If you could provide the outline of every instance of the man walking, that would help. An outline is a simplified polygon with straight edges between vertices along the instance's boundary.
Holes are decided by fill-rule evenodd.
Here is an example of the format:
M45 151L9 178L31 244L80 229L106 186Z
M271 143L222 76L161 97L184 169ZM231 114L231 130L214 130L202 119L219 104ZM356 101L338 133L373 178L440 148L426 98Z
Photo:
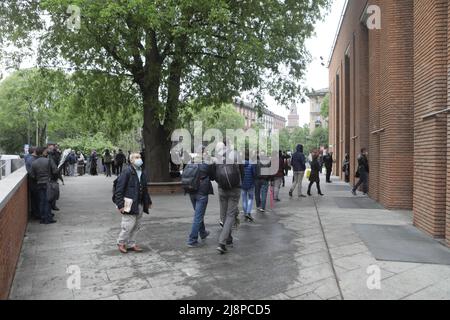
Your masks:
M358 168L356 173L356 177L360 179L359 180L357 184L353 187L352 191L353 195L357 195L356 191L362 184L363 188L363 193L365 196L368 192L368 187L369 169L368 158L368 153L366 148L362 148L361 153L358 157L357 162L358 160Z
M231 246L233 244L232 231L233 226L239 213L238 208L241 191L241 174L242 170L241 165L238 164L238 159L234 152L230 152L222 142L219 142L216 147L216 162L213 167L216 182L218 183L219 188L220 214L223 219L223 228L219 237L219 245L217 249L221 255L227 252L227 245Z
M258 212L264 213L266 208L267 197L269 185L269 183L272 177L264 174L263 170L270 170L270 159L263 154L258 158L257 171L255 185L255 199Z
M121 149L119 149L117 154L115 158L116 168L116 175L119 176L122 172L123 166L127 161L127 159L125 155Z
M118 179L114 194L114 202L122 215L121 230L117 242L118 248L121 253L126 253L130 251L140 252L144 251L136 244L136 238L141 226L141 220L144 213L149 213L152 203L147 187L147 177L145 173L142 169L143 162L139 153L132 153L130 156L130 166L125 169Z
M209 194L214 194L211 182L214 178L214 174L211 165L207 164L205 160L202 156L203 152L203 147L200 147L200 149L193 161L193 163L188 164L183 172L182 183L186 193L188 193L194 210L194 217L190 235L189 235L187 247L196 248L200 246L198 239L200 235L201 240L205 240L209 236L210 232L206 230L204 219L205 214L208 203Z
M303 153L303 145L299 144L296 148L296 152L293 154L291 163L293 168L294 174L294 181L292 186L289 192L289 196L292 197L295 189L298 185L298 197L306 197L302 192L302 184L304 176L306 169L306 159L304 154Z
M329 153L328 150L324 150L325 154L323 157L323 163L325 167L326 171L326 183L332 183L331 178L332 169L333 161L333 157L332 153Z

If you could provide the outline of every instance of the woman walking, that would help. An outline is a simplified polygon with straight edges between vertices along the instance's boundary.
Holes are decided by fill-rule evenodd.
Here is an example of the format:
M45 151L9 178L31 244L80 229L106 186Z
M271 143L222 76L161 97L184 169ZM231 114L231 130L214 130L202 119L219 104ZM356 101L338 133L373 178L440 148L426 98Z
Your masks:
M317 188L318 192L319 195L323 196L323 195L320 188L320 177L319 173L321 169L321 167L318 158L319 160L319 155L317 150L314 150L312 154L311 171L311 173L309 179L310 182L308 188L308 193L307 191L308 196L311 196L311 188L314 183L316 183Z

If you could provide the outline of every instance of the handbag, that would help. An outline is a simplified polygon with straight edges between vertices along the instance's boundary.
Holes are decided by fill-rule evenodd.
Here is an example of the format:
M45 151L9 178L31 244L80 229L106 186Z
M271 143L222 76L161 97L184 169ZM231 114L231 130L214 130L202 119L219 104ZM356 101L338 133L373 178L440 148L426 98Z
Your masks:
M306 171L306 178L309 179L311 174L311 169L308 168Z

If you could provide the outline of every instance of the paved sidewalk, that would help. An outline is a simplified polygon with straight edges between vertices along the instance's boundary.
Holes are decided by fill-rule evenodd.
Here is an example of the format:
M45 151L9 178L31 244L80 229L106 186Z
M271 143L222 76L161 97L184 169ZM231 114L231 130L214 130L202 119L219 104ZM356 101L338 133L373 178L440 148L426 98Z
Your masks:
M450 266L376 261L351 226L352 223L365 223L399 225L411 224L412 216L409 211L387 211L371 200L362 196L357 199L352 198L348 185L337 181L330 185L323 184L324 198L290 199L287 195L292 177L281 191L282 202L266 214L254 213L256 222L252 224L242 222L240 228L234 232L235 245L228 254L221 256L216 251L218 232L218 197L211 195L205 222L212 234L203 248L187 249L186 242L191 225L193 211L187 197L181 195L153 196L154 207L149 216L144 215L143 227L138 239L145 252L121 255L114 244L120 228L120 217L111 201L112 178L83 176L66 179L66 185L61 187L62 197L58 204L62 211L56 213L57 225L41 225L34 221L29 223L10 298L15 299L299 299L450 299ZM367 267L374 264L381 268L381 290L369 290L367 286ZM78 266L81 271L81 286L80 290L67 288L67 266Z

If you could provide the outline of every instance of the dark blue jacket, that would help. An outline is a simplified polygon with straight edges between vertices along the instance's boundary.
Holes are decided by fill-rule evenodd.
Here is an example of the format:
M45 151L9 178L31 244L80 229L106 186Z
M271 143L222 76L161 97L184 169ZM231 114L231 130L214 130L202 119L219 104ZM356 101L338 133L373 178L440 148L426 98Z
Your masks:
M297 151L293 154L291 162L292 167L294 172L298 172L305 171L306 169L306 164L305 166L306 160L305 156L303 153L303 146L299 144L298 146L297 144Z
M143 205L144 212L149 214L149 207L152 203L151 198L148 192L147 183L148 182L147 177L143 170L140 181L135 169L130 165L125 169L119 177L117 182L115 194L115 203L120 210L124 207L124 197L133 199L133 202L130 214L139 214L139 204Z
M211 181L212 180L214 180L214 175L213 168L212 166L205 163L200 163L202 164L197 164L199 165L200 175L200 185L197 194L204 195L214 194L213 187Z
M252 164L247 160L246 159L245 164L243 170L242 183L241 188L244 190L248 190L255 186L256 170L256 165Z

